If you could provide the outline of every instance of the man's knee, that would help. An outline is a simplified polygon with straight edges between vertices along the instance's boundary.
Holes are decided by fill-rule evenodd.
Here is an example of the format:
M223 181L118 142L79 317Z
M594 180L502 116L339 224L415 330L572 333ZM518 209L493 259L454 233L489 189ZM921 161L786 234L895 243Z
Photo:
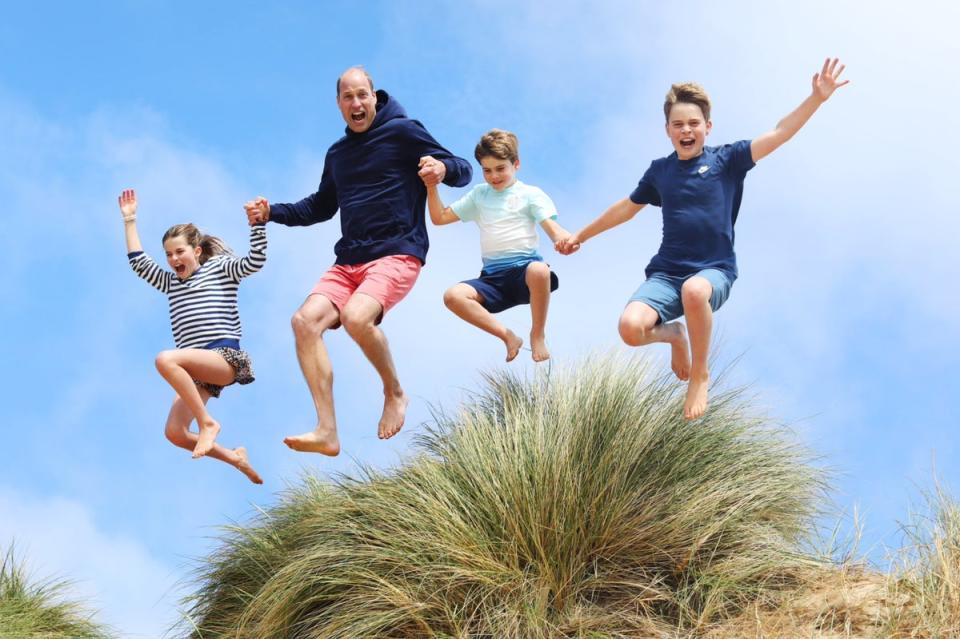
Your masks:
M684 304L709 302L712 292L712 286L709 281L702 277L695 276L690 278L684 282L681 288L681 296Z
M362 336L375 327L378 314L373 314L371 309L366 306L361 306L348 304L341 313L340 320L344 328L350 336L355 339Z
M291 319L291 327L297 339L323 336L323 332L335 324L337 320L336 309L328 302L312 303L308 302L301 306L294 314Z

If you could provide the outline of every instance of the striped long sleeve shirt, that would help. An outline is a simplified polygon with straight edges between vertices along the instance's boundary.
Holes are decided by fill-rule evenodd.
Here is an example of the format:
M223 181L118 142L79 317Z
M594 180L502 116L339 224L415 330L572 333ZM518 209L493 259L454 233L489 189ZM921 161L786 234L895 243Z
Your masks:
M266 260L267 239L264 225L256 225L250 229L250 249L248 255L242 258L231 255L218 255L209 259L184 281L173 273L160 267L150 256L143 252L129 253L128 258L135 273L155 288L168 296L170 321L176 348L203 348L213 343L225 340L239 342L242 332L237 303L239 280L261 269Z

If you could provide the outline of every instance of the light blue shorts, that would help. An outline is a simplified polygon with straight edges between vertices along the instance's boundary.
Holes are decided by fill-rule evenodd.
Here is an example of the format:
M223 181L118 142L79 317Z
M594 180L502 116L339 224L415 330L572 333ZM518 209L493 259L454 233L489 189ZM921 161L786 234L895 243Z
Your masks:
M683 315L681 288L684 282L691 277L701 277L709 281L712 287L712 293L710 299L710 306L713 311L718 310L728 298L733 284L733 279L725 273L716 269L706 269L693 274L684 276L675 276L662 273L653 273L633 294L628 303L639 301L653 308L659 315L659 323L666 323Z

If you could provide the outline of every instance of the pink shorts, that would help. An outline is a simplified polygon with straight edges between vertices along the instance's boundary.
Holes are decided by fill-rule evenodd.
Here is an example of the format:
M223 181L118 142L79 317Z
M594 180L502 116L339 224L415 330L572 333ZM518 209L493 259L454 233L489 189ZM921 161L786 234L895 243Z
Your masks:
M417 279L422 267L420 260L415 257L407 255L394 255L377 259L367 263L352 265L334 265L320 278L309 294L320 294L328 298L341 311L354 293L362 293L376 300L383 307L378 323L386 313L409 293Z

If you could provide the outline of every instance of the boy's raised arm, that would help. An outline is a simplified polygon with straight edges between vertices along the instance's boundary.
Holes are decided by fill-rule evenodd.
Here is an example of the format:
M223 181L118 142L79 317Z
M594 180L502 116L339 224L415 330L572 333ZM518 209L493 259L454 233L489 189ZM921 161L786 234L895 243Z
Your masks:
M599 216L585 227L566 238L556 243L556 250L562 254L567 255L577 251L582 243L599 234L629 220L646 205L634 203L628 196L615 203Z
M564 228L557 222L553 219L548 219L543 220L540 224L556 247L562 243L566 242L572 234Z
M791 138L809 119L822 103L826 101L836 89L849 83L849 80L840 81L839 77L845 68L837 58L831 59L827 58L820 72L813 75L812 83L812 92L799 106L780 121L774 129L755 138L751 143L751 153L754 163L771 153Z

